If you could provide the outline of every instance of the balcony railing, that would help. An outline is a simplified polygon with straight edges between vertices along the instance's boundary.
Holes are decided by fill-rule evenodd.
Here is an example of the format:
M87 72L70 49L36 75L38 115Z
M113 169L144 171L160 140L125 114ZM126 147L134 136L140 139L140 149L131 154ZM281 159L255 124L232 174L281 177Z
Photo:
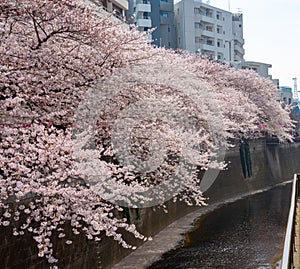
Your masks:
M148 28L152 27L152 23L150 18L149 17L147 18L138 18L136 22L136 25L139 27L148 27Z
M141 12L151 12L151 4L149 3L150 4L143 3L139 3L138 5L137 3L136 9L136 13Z

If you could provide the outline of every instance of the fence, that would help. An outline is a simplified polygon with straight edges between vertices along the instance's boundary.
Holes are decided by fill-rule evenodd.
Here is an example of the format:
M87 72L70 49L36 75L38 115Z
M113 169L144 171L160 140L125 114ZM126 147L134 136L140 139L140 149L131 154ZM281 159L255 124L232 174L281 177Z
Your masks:
M292 188L291 201L289 214L286 232L284 244L284 248L281 266L281 269L286 269L295 268L294 265L294 252L296 252L295 239L295 222L296 210L297 200L299 197L299 180L300 176L299 174L295 174L294 176Z

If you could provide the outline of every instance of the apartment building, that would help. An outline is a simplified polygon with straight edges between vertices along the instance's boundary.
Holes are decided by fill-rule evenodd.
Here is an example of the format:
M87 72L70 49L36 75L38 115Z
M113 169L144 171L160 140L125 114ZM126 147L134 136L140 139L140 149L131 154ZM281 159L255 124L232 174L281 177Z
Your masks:
M119 18L117 19L125 20L126 16L125 17L125 13L128 9L128 0L81 0L84 1L91 2L102 7L105 11L109 12L113 12L115 13L115 17Z
M177 47L190 52L208 56L214 59L233 63L231 64L244 62L244 54L245 52L243 47L244 43L243 34L243 18L242 14L234 14L228 11L217 8L204 3L198 0L182 0L174 6L175 20L175 25L177 40Z
M134 23L139 31L144 32L150 29L155 28L151 35L149 35L149 39L153 40L153 44L159 47L172 48L176 48L176 43L174 21L174 4L173 0L129 0L129 8L126 14L128 23Z

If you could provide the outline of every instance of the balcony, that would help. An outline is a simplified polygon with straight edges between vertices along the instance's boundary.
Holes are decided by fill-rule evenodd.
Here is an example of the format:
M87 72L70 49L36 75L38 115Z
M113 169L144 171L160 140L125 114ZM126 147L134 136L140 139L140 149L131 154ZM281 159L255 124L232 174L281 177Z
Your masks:
M200 44L200 49L203 50L210 51L214 51L214 42L201 41Z
M235 45L234 47L234 51L236 51L242 55L246 54L245 53L245 51L241 46Z
M145 4L142 3L138 4L137 3L136 9L136 13L141 12L151 12L151 6L150 2L149 4Z
M215 37L215 33L213 31L204 30L203 29L202 34L209 37Z
M202 20L204 22L212 24L215 24L215 19L212 17L207 16L204 14L195 14L195 18L196 22L198 20Z
M160 4L160 11L164 11L173 12L173 5L172 3L164 2L161 1Z
M202 49L207 50L214 51L214 46L212 45L205 44L201 44Z
M117 6L118 6L124 10L128 10L128 1L126 0L113 0L112 3L116 5Z
M245 43L243 38L241 37L234 36L236 37L234 37L235 43L240 43L242 45Z
M151 18L149 17L147 18L138 18L136 21L137 28L138 27L146 27L151 28L152 26Z
M201 55L205 56L209 56L209 57L213 58L215 57L215 53L212 49L211 51L211 48L207 49L203 48L201 44L200 48L201 52Z

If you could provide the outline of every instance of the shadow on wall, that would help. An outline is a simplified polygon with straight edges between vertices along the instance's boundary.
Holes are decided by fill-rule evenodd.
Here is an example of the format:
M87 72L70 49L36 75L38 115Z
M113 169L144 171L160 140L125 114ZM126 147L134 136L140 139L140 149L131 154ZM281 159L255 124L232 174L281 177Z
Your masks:
M250 150L249 141L244 137L242 137L239 143L239 150L241 163L242 167L242 170L244 178L251 177L252 175L252 167Z

